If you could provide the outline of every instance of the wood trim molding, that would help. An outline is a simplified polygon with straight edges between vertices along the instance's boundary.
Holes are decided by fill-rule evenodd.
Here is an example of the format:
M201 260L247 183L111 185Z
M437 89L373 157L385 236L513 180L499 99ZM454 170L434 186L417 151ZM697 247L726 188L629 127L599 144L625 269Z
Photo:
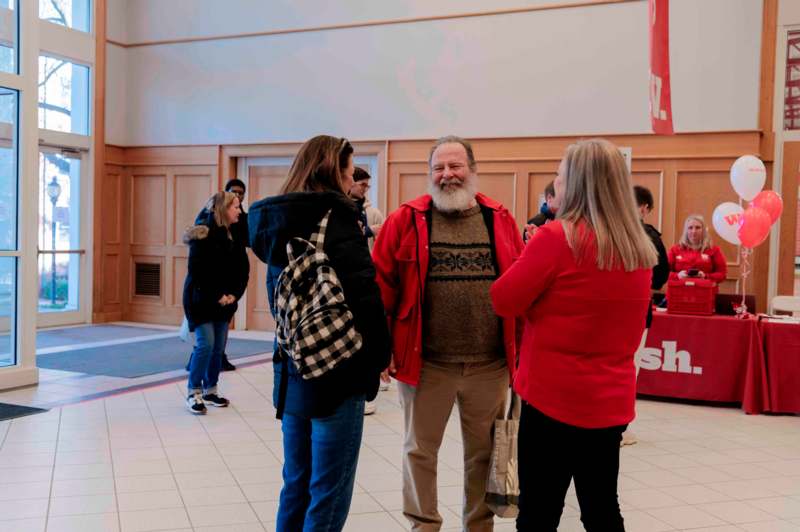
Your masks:
M389 19L306 27L280 29L266 31L198 37L192 37L124 43L116 40L106 39L106 43L125 48L129 48L227 40L243 39L259 37L270 37L291 34L330 31L380 26L419 23L435 21L517 14L533 12L596 6L602 5L641 2L646 0L579 0L555 2L535 6L438 15Z
M763 0L761 52L760 73L759 118L759 128L762 133L760 152L762 160L773 161L775 150L774 145L775 141L774 124L774 104L777 34L778 0Z
M106 63L106 21L107 9L106 0L94 0L95 40L94 91L93 99L94 107L92 130L93 134L92 140L93 210L94 221L92 229L92 303L91 320L96 322L96 317L102 318L104 314L104 284L105 264L103 252L102 229L103 225L100 219L103 211L103 190L106 172L105 121Z
M215 145L205 146L168 146L136 147L126 148L109 145L106 149L106 164L112 164L122 166L169 166L218 165L219 146Z

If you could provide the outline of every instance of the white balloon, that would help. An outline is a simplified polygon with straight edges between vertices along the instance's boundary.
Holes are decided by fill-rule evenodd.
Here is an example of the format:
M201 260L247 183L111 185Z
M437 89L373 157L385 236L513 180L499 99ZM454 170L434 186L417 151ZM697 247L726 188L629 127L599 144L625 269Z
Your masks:
M741 244L738 234L738 230L740 226L740 222L744 209L738 204L731 202L724 202L717 206L714 211L712 217L712 223L714 228L719 236L728 242L737 245Z
M738 158L731 167L730 177L732 186L737 193L743 200L750 201L762 190L766 181L766 169L763 162L753 155L745 155Z

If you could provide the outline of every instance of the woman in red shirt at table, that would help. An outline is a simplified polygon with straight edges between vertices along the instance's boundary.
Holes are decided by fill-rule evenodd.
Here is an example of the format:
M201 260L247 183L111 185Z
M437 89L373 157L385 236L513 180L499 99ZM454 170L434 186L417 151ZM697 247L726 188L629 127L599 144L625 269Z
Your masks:
M657 253L640 222L633 195L633 187L623 156L614 145L604 140L586 140L568 147L555 180L556 202L559 206L556 220L535 230L519 259L492 286L491 295L496 313L503 317L524 316L525 322L519 365L513 387L523 400L520 424L518 465L520 485L519 512L516 525L518 531L557 531L567 490L573 478L585 529L589 532L625 531L617 500L620 436L634 416L635 390L634 355L643 333L650 296L652 268L657 262Z
M727 271L726 261L719 247L712 244L704 218L696 213L688 216L684 224L684 230L679 242L668 251L668 258L670 266L670 280L682 279L693 277L705 278L720 283L725 280Z

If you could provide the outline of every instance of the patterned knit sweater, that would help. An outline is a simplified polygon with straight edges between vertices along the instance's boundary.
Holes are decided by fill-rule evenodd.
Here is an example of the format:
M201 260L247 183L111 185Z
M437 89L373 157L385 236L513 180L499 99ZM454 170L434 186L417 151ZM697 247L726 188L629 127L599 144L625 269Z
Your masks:
M501 321L494 312L489 294L489 289L497 274L492 258L490 238L479 205L464 211L452 213L439 211L434 207L431 214L430 257L423 308L423 356L428 360L451 363L470 363L490 361L503 357Z

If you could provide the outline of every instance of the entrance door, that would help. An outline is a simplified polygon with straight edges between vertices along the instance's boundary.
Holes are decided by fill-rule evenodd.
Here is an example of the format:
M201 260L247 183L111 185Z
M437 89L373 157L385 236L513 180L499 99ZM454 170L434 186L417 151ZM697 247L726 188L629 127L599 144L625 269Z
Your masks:
M239 175L246 176L247 184L247 193L250 203L277 194L287 175L291 164L291 160L280 158L266 160L261 158L245 160L241 166ZM245 303L245 309L246 328L250 330L275 331L275 323L270 313L266 287L266 265L250 253L251 271Z
M89 288L85 274L87 262L83 213L87 211L88 203L86 196L85 170L81 154L62 151L57 149L41 149L39 167L38 268L39 273L38 314L37 323L39 327L86 323Z

